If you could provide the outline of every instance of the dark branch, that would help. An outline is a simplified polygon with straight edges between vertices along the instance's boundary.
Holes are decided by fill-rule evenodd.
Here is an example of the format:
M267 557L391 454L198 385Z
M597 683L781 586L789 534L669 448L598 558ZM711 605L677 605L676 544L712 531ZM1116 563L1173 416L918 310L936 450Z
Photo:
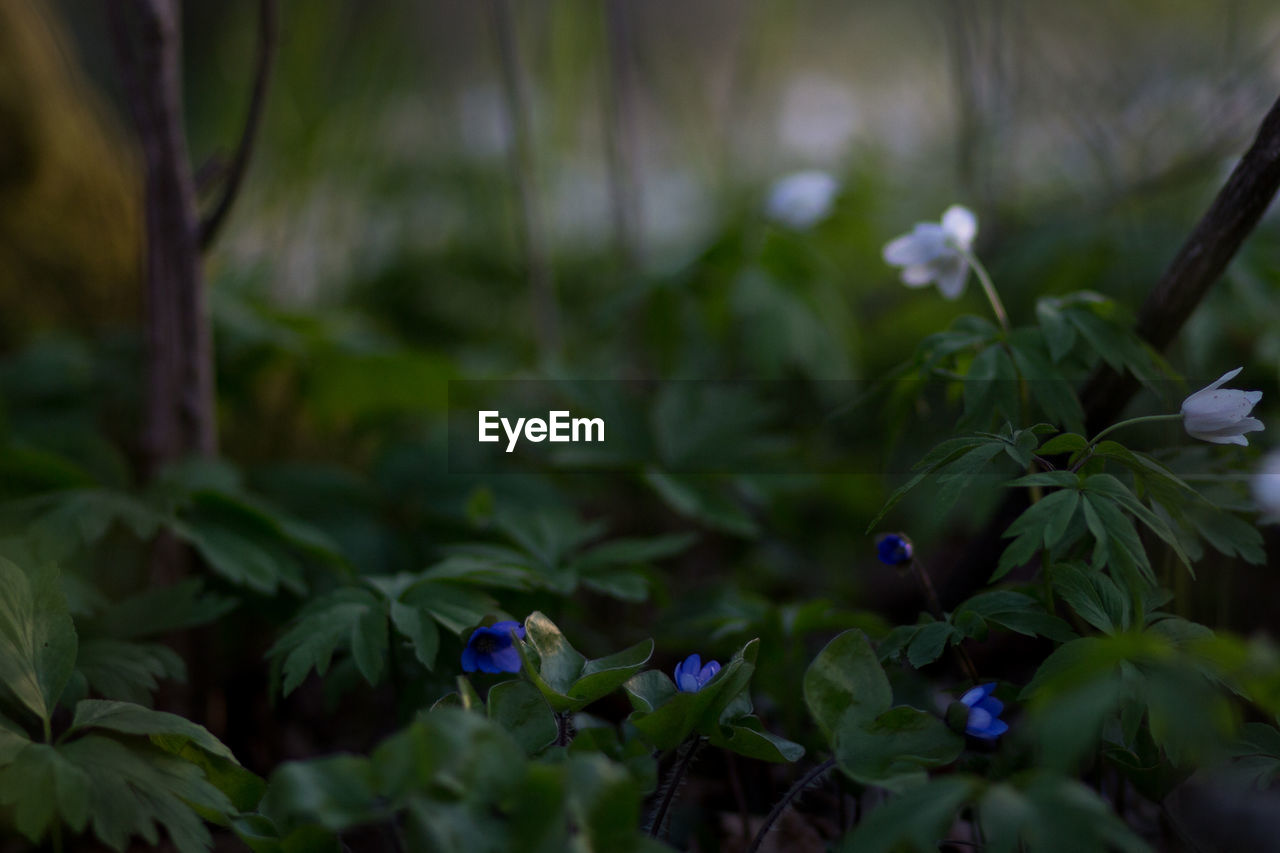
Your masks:
M1280 188L1280 100L1276 101L1264 118L1256 138L1141 307L1137 322L1137 333L1159 351L1171 343L1210 288L1217 281L1247 236L1251 233ZM1113 423L1138 387L1136 378L1118 374L1104 366L1087 383L1081 394L1091 433Z
M263 113L278 37L278 0L259 0L259 34L251 97L241 136L234 155L227 169L220 197L208 215L200 223L200 248L205 251L212 245L237 196L249 164Z
M1255 139L1148 296L1138 313L1137 332L1159 351L1170 344L1260 220L1280 188L1280 99L1276 100L1264 118ZM946 576L941 596L945 604L952 604L984 585L1000 553L1003 533L1026 507L1026 497L1019 489L1003 502L995 515ZM1137 378L1101 366L1086 383L1080 394L1090 435L1115 422L1139 386Z

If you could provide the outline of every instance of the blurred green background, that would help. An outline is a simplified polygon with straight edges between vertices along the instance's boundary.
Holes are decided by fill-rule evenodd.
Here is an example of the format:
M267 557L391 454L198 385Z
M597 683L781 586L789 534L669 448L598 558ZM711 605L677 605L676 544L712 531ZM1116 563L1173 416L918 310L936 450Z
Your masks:
M822 381L881 379L960 313L987 313L976 286L957 303L903 287L879 255L885 242L958 201L979 215L978 245L1016 322L1032 323L1036 298L1088 288L1135 309L1211 199L1280 89L1280 14L1271 2L827 2L522 1L508 7L528 117L528 158L512 158L518 132L490 2L283 2L277 65L250 173L225 232L208 260L222 451L248 489L330 535L358 574L417 572L458 540L502 537L499 512L554 507L622 534L696 533L697 545L644 578L647 601L589 591L549 604L543 592L502 598L512 614L540 605L576 629L579 647L592 654L653 634L666 661L697 643L710 656L764 633L760 685L790 733L804 726L790 687L807 655L803 637L849 624L877 631L885 617L909 619L921 605L911 584L878 566L865 528L907 462L951 428L952 410L854 411L863 428L840 452L857 475L670 477L640 469L608 475L450 475L443 449L449 379L784 379L821 396ZM6 3L0 10L0 378L5 444L125 489L135 484L142 348L139 330L140 169L100 2ZM260 773L281 759L376 739L340 721L390 717L385 694L348 698L343 717L328 714L313 684L281 711L267 709L263 652L303 597L283 592L248 598L235 623L207 629L218 642L205 721ZM1177 370L1197 380L1245 363L1247 387L1273 388L1280 373L1280 221L1269 215L1168 355ZM253 2L186 3L184 24L187 130L194 164L231 150L241 129L256 34ZM1267 572L1224 563L1183 604L1197 616L1250 631L1275 615L1255 589ZM954 552L999 497L994 489L937 518L924 494L904 502L891 523L912 533L925 555ZM772 185L799 169L824 169L840 182L831 213L799 229L766 215ZM109 594L137 588L136 562L105 548L75 555ZM555 298L533 293L525 229L532 220ZM1 489L8 498L36 493L48 483L15 463ZM559 341L539 340L538 311L558 315ZM256 697L253 711L237 711L221 691ZM1268 393L1259 416L1274 424L1276 394ZM311 591L335 582L319 571L305 575ZM445 689L428 678L421 699ZM924 430L903 440L904 419Z

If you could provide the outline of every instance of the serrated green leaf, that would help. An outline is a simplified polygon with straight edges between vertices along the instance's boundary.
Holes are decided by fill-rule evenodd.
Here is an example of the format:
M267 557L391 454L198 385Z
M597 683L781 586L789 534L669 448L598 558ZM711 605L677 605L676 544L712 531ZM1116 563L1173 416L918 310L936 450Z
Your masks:
M439 631L435 622L424 608L412 606L392 599L389 609L389 615L397 631L409 640L418 661L429 670L433 670L440 643Z
M1043 298L1036 302L1036 313L1038 322L1044 334L1046 344L1053 362L1059 362L1073 349L1076 339L1076 330L1063 316L1057 299Z
M89 735L57 747L68 762L83 770L89 780L89 817L95 833L106 845L122 851L132 835L138 835L154 846L158 840L157 823L163 825L175 847L182 853L195 853L211 848L211 837L195 807L211 814L226 815L235 811L228 798L206 780L201 769L146 742L124 744L107 736Z
M919 851L935 851L954 821L957 811L981 790L982 781L976 777L957 775L936 777L919 786L903 792L869 813L845 840L841 848L844 853L891 853L904 850Z
M374 627L379 625L385 654L387 603L368 590L353 587L340 589L311 603L301 610L294 626L276 641L267 656L283 660L284 678L282 691L285 696L294 691L313 667L320 676L327 671L333 654L340 648L354 650L358 642L368 671L361 671L368 680L371 673L380 677L381 657L375 665L373 658L378 654L377 638L373 637Z
M202 726L172 713L157 711L127 702L96 700L84 700L77 704L69 733L79 732L92 728L105 729L127 734L150 736L166 735L184 738L209 753L232 762L238 763L230 750Z
M157 643L148 644L106 639L92 639L80 644L75 668L85 677L88 687L105 698L148 705L161 679L172 679L180 682L186 679L186 664L170 647Z
M0 558L0 587L6 591L0 598L0 682L21 703L46 723L51 719L58 700L74 669L78 640L60 587L57 570L50 568L37 568L30 577L7 559Z

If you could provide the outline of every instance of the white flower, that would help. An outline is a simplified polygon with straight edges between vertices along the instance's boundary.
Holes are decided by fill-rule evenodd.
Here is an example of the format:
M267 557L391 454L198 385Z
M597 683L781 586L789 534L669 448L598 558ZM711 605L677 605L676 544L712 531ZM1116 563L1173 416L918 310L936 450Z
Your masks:
M974 214L963 206L953 205L944 212L941 223L918 223L910 234L895 239L884 247L883 258L889 264L903 267L901 278L909 287L921 287L936 282L941 293L948 299L956 299L963 293L970 265L965 257L977 232L977 223Z
M778 180L771 188L765 211L769 217L779 223L798 230L808 229L828 216L840 187L839 183L831 174L818 170L807 170L794 173Z
M1252 489L1254 497L1265 521L1280 521L1280 449L1267 455L1252 479Z
M1211 384L1186 398L1181 407L1185 429L1192 437L1219 444L1249 445L1243 433L1265 429L1262 422L1248 415L1261 398L1262 391L1244 391L1220 388L1242 371L1242 367L1227 373Z

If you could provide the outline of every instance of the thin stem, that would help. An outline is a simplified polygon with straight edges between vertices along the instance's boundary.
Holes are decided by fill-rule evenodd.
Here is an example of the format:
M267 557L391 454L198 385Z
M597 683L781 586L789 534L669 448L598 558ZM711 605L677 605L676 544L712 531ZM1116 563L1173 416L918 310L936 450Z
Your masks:
M1143 423L1175 420L1181 420L1184 416L1180 413L1142 416L1118 422L1102 430L1088 443L1091 448L1097 444L1106 435L1122 427Z
M566 712L556 713L557 735L555 742L555 746L568 746L572 741L575 735L575 731L570 714Z
M1007 313L990 276L985 267L972 252L966 249L958 249L959 253L972 266L996 317L999 324L1006 335L1010 330L1010 325Z
M694 757L702 745L702 740L701 736L696 735L686 742L683 753L679 757L666 782L661 801L650 822L647 833L652 837L659 838L663 826L666 821L667 813Z
M924 590L930 611L935 618L941 621L944 617L944 612L941 606L940 601L930 577L919 560L913 558L909 565ZM975 665L965 649L959 645L954 645L954 649L963 669L975 685L980 681Z
M746 853L757 853L765 837L773 825L790 804L799 794L820 777L835 766L835 758L830 758L813 769L794 784L771 811L753 839L751 845L747 848Z

